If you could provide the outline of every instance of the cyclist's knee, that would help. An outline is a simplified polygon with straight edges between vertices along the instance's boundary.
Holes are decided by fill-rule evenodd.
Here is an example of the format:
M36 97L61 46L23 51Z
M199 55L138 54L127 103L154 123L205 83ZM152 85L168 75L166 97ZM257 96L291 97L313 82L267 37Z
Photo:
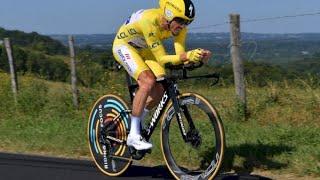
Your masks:
M153 71L148 70L147 71L143 71L139 76L138 80L139 88L140 89L144 91L149 92L153 89L156 83L156 79L153 73L151 72Z

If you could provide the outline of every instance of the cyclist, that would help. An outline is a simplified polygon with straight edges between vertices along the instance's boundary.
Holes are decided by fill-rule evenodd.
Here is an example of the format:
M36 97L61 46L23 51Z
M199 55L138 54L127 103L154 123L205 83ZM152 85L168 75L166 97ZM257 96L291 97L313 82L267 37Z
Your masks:
M195 14L195 9L191 0L159 0L160 7L156 9L139 10L131 15L120 28L115 38L113 45L113 54L115 58L138 83L139 89L136 91L132 106L131 125L130 132L127 139L127 145L132 146L137 150L144 150L152 148L152 144L144 140L141 136L141 122L149 111L160 101L164 92L162 85L156 82L156 79L163 78L165 74L164 64L168 63L177 64L195 62L210 58L212 52L199 48L185 52L185 42L187 31L187 26L194 20ZM170 38L173 37L174 41L175 55L170 55L167 54L161 40Z

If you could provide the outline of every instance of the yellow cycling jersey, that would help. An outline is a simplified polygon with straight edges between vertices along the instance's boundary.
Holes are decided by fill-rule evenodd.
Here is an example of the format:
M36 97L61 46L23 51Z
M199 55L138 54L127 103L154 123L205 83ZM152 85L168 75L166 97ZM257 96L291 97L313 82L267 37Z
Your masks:
M162 28L160 25L160 22L162 14L160 9L149 9L147 10L140 10L131 15L120 28L115 38L114 42L114 46L120 45L127 44L139 51L150 50L155 58L161 66L169 62L173 64L179 64L182 62L180 56L185 50L185 40L187 32L187 28L182 29L177 36L173 36L171 32ZM176 54L174 55L167 55L162 41L171 37L175 38L174 39L174 46Z

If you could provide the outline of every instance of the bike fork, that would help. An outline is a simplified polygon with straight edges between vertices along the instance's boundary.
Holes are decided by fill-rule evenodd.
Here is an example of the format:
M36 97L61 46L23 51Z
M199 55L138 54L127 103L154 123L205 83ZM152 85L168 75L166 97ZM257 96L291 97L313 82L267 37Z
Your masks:
M178 90L174 91L171 89L171 91L169 91L169 96L173 98L171 98L172 100L174 109L176 114L176 118L178 122L180 131L185 142L187 141L187 134L184 123L183 121L181 112L182 112L180 108L181 107L180 105L177 97L179 93L176 91Z
M177 98L173 98L173 105L176 113L176 117L178 122L180 131L185 142L193 142L195 137L197 138L195 139L201 139L197 130L196 129L191 116L187 107L187 106L184 105L180 106L180 105ZM188 127L189 125L189 129L190 130L186 131L185 123L183 121L182 117L182 113L183 113L187 121ZM196 144L198 144L197 142Z
M189 125L190 129L195 129L195 126L189 112L188 108L184 105L182 106L181 107L183 112L186 118Z

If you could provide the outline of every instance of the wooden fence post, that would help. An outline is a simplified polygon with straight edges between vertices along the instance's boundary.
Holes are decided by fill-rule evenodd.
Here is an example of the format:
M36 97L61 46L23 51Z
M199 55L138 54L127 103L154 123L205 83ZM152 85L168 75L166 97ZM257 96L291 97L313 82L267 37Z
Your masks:
M73 36L69 36L68 38L69 42L70 60L71 60L70 64L71 68L71 81L72 89L73 99L73 103L75 108L79 109L78 91L77 86L76 68L74 45L74 40Z
M240 33L240 15L238 14L230 14L230 27L231 33L230 31L231 47L231 54L232 62L233 66L234 78L237 100L237 109L241 116L245 118L246 118L247 112L246 95L246 91L244 79L244 67L240 52L240 38L241 40Z
M15 103L17 103L17 98L18 86L17 75L15 69L15 64L12 53L12 48L10 43L10 39L8 38L4 38L4 42L7 54L10 70L11 79L11 83L13 95Z

